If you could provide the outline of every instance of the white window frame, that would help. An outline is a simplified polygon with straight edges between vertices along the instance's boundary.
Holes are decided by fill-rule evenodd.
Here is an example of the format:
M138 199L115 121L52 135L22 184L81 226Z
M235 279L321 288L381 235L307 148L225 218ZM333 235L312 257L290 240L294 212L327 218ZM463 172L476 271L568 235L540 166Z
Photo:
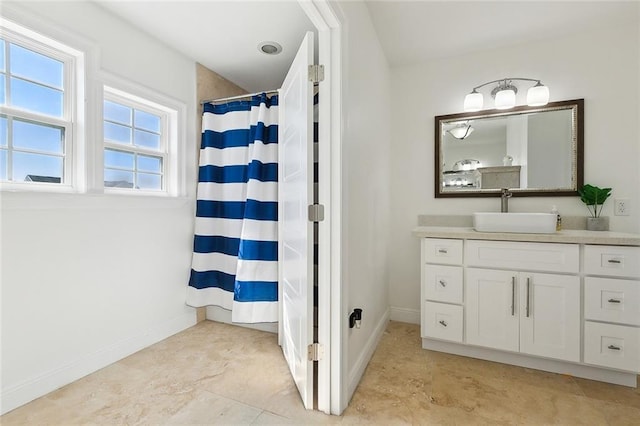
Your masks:
M130 96L126 97L119 94L114 93L112 88L105 87L104 96L104 101L110 101L135 110L142 111L160 117L160 128L159 132L160 140L160 145L158 150L134 145L129 145L110 141L104 138L104 149L107 149L139 155L158 157L162 159L161 174L161 190L148 190L150 192L167 192L168 180L167 173L169 156L168 141L168 131L170 118L167 112L156 108L138 101L132 100ZM147 190L133 188L104 187L105 192L127 192L134 191L138 193L147 192ZM131 129L131 135L134 139L135 122L130 125L125 126ZM134 167L132 171L137 178L138 171L136 162L134 162ZM103 163L103 172L107 169ZM103 126L106 121L103 115Z
M100 111L100 126L103 145L101 152L100 168L96 167L96 175L100 174L100 183L96 183L96 186L101 184L105 194L110 194L164 196L176 197L182 195L184 182L178 166L180 154L179 149L179 129L184 127L185 106L184 105L138 85L109 76L103 86L103 94ZM104 136L104 114L102 107L106 99L133 108L154 114L161 117L161 146L159 151L107 141ZM154 156L163 158L163 190L147 190L131 188L104 187L104 152L107 148L121 151Z
M12 119L16 119L64 128L63 156L63 178L61 183L22 182L6 181L0 181L0 190L17 191L72 192L84 192L86 188L86 177L84 167L84 133L78 130L83 128L85 113L84 109L85 89L85 60L84 53L49 37L8 20L0 16L0 36L8 43L12 43L59 61L63 63L64 74L63 117L59 118L36 113L10 106L0 106L0 113ZM8 126L9 133L12 127ZM5 95L10 97L10 92Z

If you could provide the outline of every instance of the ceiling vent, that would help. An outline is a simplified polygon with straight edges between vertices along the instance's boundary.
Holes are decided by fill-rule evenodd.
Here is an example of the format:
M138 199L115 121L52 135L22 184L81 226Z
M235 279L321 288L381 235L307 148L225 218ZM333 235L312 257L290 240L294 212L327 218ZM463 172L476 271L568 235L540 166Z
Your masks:
M258 50L263 53L269 55L276 55L282 52L282 46L276 42L270 41L263 41L265 42L261 42L258 46Z

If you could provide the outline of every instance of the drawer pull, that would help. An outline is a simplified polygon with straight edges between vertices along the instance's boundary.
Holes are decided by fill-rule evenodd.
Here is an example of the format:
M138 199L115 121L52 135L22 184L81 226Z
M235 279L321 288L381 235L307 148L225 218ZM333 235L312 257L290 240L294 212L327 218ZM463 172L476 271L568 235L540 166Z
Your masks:
M447 254L448 252L448 250L443 248L439 248L441 249L438 249L438 253Z
M620 351L621 349L620 347L612 345L610 345L609 344L608 349L613 350L615 350Z
M527 290L526 297L526 317L528 318L530 315L530 279L531 278L527 277L526 282L526 292Z
M611 303L617 303L617 304L621 303L621 300L619 299L608 299L608 302Z
M623 263L620 261L622 260L617 259L608 259L608 263L619 264Z
M446 321L442 320L439 321L439 322L442 326L447 327L448 325Z
M446 287L447 283L443 280L439 280L439 284L443 287Z
M516 286L515 279L517 278L513 277L512 278L512 291L511 310L511 315L514 316L515 316L515 284Z

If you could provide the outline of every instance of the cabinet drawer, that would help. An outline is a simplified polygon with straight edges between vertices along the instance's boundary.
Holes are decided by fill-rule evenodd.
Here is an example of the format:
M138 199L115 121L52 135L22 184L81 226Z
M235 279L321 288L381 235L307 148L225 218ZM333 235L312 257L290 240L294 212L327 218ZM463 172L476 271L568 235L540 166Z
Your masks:
M585 319L591 319L633 325L640 325L640 281L616 279L605 278L585 277Z
M424 262L433 263L454 265L458 265L462 264L463 241L454 239L439 239L427 238L423 240L423 244Z
M602 246L590 245L586 245L584 253L584 269L586 274L611 276L620 277L640 277L640 247Z
M531 271L552 272L579 273L579 245L572 244L515 242L467 240L465 250L465 258L467 266L490 267L513 269L522 269Z
M423 337L428 337L458 342L462 342L463 338L463 310L462 306L452 305L442 303L428 302L424 302L423 325Z
M463 268L458 266L428 265L424 265L424 274L425 280L423 284L424 286L426 299L441 302L458 303L462 303L463 293Z
M596 323L587 321L585 324L584 362L590 364L598 365L627 371L640 372L640 329L632 327L617 325Z

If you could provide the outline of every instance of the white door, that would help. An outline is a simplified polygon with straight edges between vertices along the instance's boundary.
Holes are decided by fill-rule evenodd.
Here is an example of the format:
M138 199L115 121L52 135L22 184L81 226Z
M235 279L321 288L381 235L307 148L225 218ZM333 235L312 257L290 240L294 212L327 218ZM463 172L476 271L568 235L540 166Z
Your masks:
M465 296L466 304L466 337L469 344L513 351L519 351L519 321L517 277L516 272L467 268Z
M569 276L550 274L524 274L520 273L520 304L522 308L520 312L520 352L576 362L580 362L580 278L576 276Z
M313 409L313 362L308 360L307 349L313 342L313 224L308 219L308 206L313 205L313 82L308 79L309 66L313 64L313 33L308 32L303 41L279 92L279 172L278 235L280 310L279 340L285 357L306 409Z

